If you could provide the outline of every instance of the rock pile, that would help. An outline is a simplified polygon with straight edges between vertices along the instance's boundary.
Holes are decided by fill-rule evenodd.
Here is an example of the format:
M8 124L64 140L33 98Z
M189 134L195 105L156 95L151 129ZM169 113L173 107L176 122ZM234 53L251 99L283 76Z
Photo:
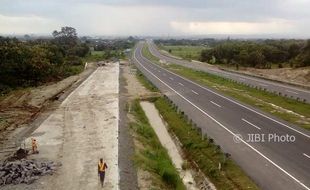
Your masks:
M53 162L49 161L46 161L48 162L32 160L22 159L20 160L10 161L6 161L2 163L0 163L0 187L7 184L18 184L22 183L31 184L41 176L49 174L52 175L52 174L55 170L57 166L57 164Z

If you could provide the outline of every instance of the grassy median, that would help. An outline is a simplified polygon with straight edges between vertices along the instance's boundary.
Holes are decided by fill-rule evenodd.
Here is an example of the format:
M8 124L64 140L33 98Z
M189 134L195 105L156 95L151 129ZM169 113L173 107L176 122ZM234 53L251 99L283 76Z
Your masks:
M142 72L137 69L136 73L136 77L138 80L144 87L152 92L158 92L159 90L144 76Z
M149 50L148 47L149 46L145 43L143 46L142 51L142 55L146 57L148 59L155 62L159 62L160 59L152 54Z
M134 117L135 121L130 123L130 127L135 133L137 137L136 138L139 142L143 148L140 148L139 152L136 152L134 159L136 165L149 172L157 178L157 180L153 180L153 184L157 182L156 186L160 186L164 189L171 189L184 190L186 189L180 177L178 172L174 166L165 148L161 144L153 129L150 125L148 120L143 110L140 105L138 100L134 100L131 106L131 113ZM160 183L161 180L164 184L162 186Z
M176 111L175 107L165 98L158 98L155 102L155 106L168 124L169 131L176 135L182 144L182 148L186 156L189 161L195 161L203 172L214 184L218 189L258 189L254 182L247 176L239 166L234 163L229 154L224 154L221 150L220 146L214 144L212 139L207 137L202 138L201 132L194 127L186 118L182 113ZM221 170L217 169L220 162L221 164Z

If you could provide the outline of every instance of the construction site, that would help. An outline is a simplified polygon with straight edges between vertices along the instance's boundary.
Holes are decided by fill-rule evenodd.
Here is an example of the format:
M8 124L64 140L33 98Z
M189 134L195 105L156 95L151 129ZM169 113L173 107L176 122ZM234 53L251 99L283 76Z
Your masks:
M16 98L7 108L1 103L1 113L12 119L9 127L2 131L1 156L2 163L0 167L0 183L1 189L94 189L98 186L97 165L99 158L103 158L108 165L106 180L106 189L119 189L118 148L119 96L119 63L108 63L103 66L90 66L81 74L49 86L42 87ZM32 139L36 140L37 152L33 152ZM2 102L8 102L14 97L8 97ZM31 106L37 111L32 112L27 109ZM21 112L16 112L17 108ZM10 115L13 111L15 115Z

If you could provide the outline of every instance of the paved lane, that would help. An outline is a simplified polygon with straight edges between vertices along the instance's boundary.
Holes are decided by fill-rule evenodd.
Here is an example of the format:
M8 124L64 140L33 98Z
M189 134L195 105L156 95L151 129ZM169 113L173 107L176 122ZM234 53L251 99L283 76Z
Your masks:
M278 94L296 99L304 100L308 103L310 103L310 91L306 89L300 88L290 85L272 81L244 75L236 73L225 71L199 63L186 61L186 60L179 59L168 56L161 53L153 42L149 40L147 41L149 48L150 52L155 56L167 62L178 64L183 66L197 70L201 70L210 73L226 78L232 79L232 80L252 86L256 86L258 88L264 89L271 92L275 92Z
M253 108L242 104L205 87L197 84L173 73L151 62L142 56L141 51L143 44L139 43L133 57L135 63L138 67L155 85L172 99L183 110L210 136L222 147L224 151L231 153L234 159L263 189L310 189L310 160L308 156L310 155L310 133L306 131ZM252 138L251 134L258 136L265 141L255 142ZM234 139L234 134L239 134L244 139ZM285 137L290 137L284 142L278 142ZM241 141L235 144L234 140Z

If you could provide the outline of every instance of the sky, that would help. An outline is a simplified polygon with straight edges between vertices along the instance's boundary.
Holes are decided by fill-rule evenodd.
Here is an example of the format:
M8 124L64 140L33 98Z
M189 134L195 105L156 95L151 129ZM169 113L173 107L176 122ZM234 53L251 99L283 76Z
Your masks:
M244 35L261 36L310 38L310 0L0 0L0 34L5 34L17 35L29 34L50 35L54 30L58 30L63 26L70 26L76 28L79 35L122 36L160 36L164 37L175 36L231 35Z

